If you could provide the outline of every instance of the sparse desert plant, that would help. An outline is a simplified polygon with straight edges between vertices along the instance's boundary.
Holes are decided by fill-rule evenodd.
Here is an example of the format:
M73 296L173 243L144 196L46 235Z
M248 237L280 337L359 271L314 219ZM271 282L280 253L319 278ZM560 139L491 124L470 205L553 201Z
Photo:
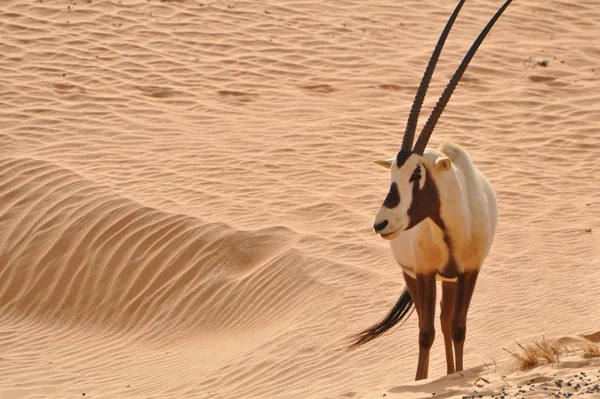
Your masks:
M600 347L592 342L590 341L585 341L587 342L581 344L581 349L585 358L591 358L600 357Z
M543 362L548 364L559 363L560 356L565 352L565 347L558 343L551 343L544 338L540 341L534 341L530 344L527 345L517 344L521 349L521 353L514 353L506 349L505 350L513 356L517 362L517 366L522 370L531 368Z
M548 363L558 363L561 355L564 351L564 346L558 343L559 342L552 344L543 337L542 341L534 341L533 343L536 347L536 353L538 357L544 359Z
M517 362L519 369L528 369L533 367L538 364L538 359L535 353L535 348L531 345L526 345L524 346L518 343L517 344L521 349L523 353L515 353L504 349L508 352L514 357Z

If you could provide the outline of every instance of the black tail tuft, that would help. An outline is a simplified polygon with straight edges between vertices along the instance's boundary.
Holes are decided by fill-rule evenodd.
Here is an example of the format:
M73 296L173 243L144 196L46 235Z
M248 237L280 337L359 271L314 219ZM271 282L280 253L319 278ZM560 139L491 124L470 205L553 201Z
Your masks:
M385 333L400 321L409 313L413 305L413 300L407 288L405 288L397 302L389 313L380 321L371 327L356 335L355 341L350 345L349 349L353 349L366 343L384 334Z

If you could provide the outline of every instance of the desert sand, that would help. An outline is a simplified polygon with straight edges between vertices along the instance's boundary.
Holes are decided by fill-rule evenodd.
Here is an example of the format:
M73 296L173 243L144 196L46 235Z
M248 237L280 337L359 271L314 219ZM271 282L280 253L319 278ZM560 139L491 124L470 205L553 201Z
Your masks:
M399 398L491 394L525 385L522 397L548 397L548 390L584 371L597 384L600 362L574 354L561 363L519 372L507 351L542 337L575 341L600 331L600 10L596 0L514 1L478 51L433 134L430 147L450 138L465 147L496 189L499 205L499 223L494 244L480 274L468 319L464 374L447 376L439 326L427 381L414 383L418 346L416 314L398 329L354 351L345 350L352 336L386 315L405 285L386 242L372 232L373 219L389 187L389 173L370 162L396 155L414 94L431 51L456 1L307 1L86 0L1 0L0 11L0 398ZM471 43L502 1L468 0L452 31L432 82L423 112L426 116ZM474 384L481 376L490 381L481 389Z

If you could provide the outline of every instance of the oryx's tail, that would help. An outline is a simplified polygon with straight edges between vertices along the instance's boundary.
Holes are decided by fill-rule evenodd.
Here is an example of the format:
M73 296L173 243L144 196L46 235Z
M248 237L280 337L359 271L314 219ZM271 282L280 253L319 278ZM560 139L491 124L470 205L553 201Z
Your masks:
M366 343L384 334L406 316L410 316L410 311L413 305L413 300L407 288L405 288L397 302L389 313L380 321L367 329L356 335L355 340L350 346L349 349L353 349Z

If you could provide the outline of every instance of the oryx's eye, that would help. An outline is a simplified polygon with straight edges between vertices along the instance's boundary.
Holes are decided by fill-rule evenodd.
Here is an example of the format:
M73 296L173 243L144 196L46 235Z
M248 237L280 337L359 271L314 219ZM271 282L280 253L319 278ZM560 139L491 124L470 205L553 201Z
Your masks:
M409 181L410 182L417 181L421 179L421 170L420 166L417 166L410 178Z

